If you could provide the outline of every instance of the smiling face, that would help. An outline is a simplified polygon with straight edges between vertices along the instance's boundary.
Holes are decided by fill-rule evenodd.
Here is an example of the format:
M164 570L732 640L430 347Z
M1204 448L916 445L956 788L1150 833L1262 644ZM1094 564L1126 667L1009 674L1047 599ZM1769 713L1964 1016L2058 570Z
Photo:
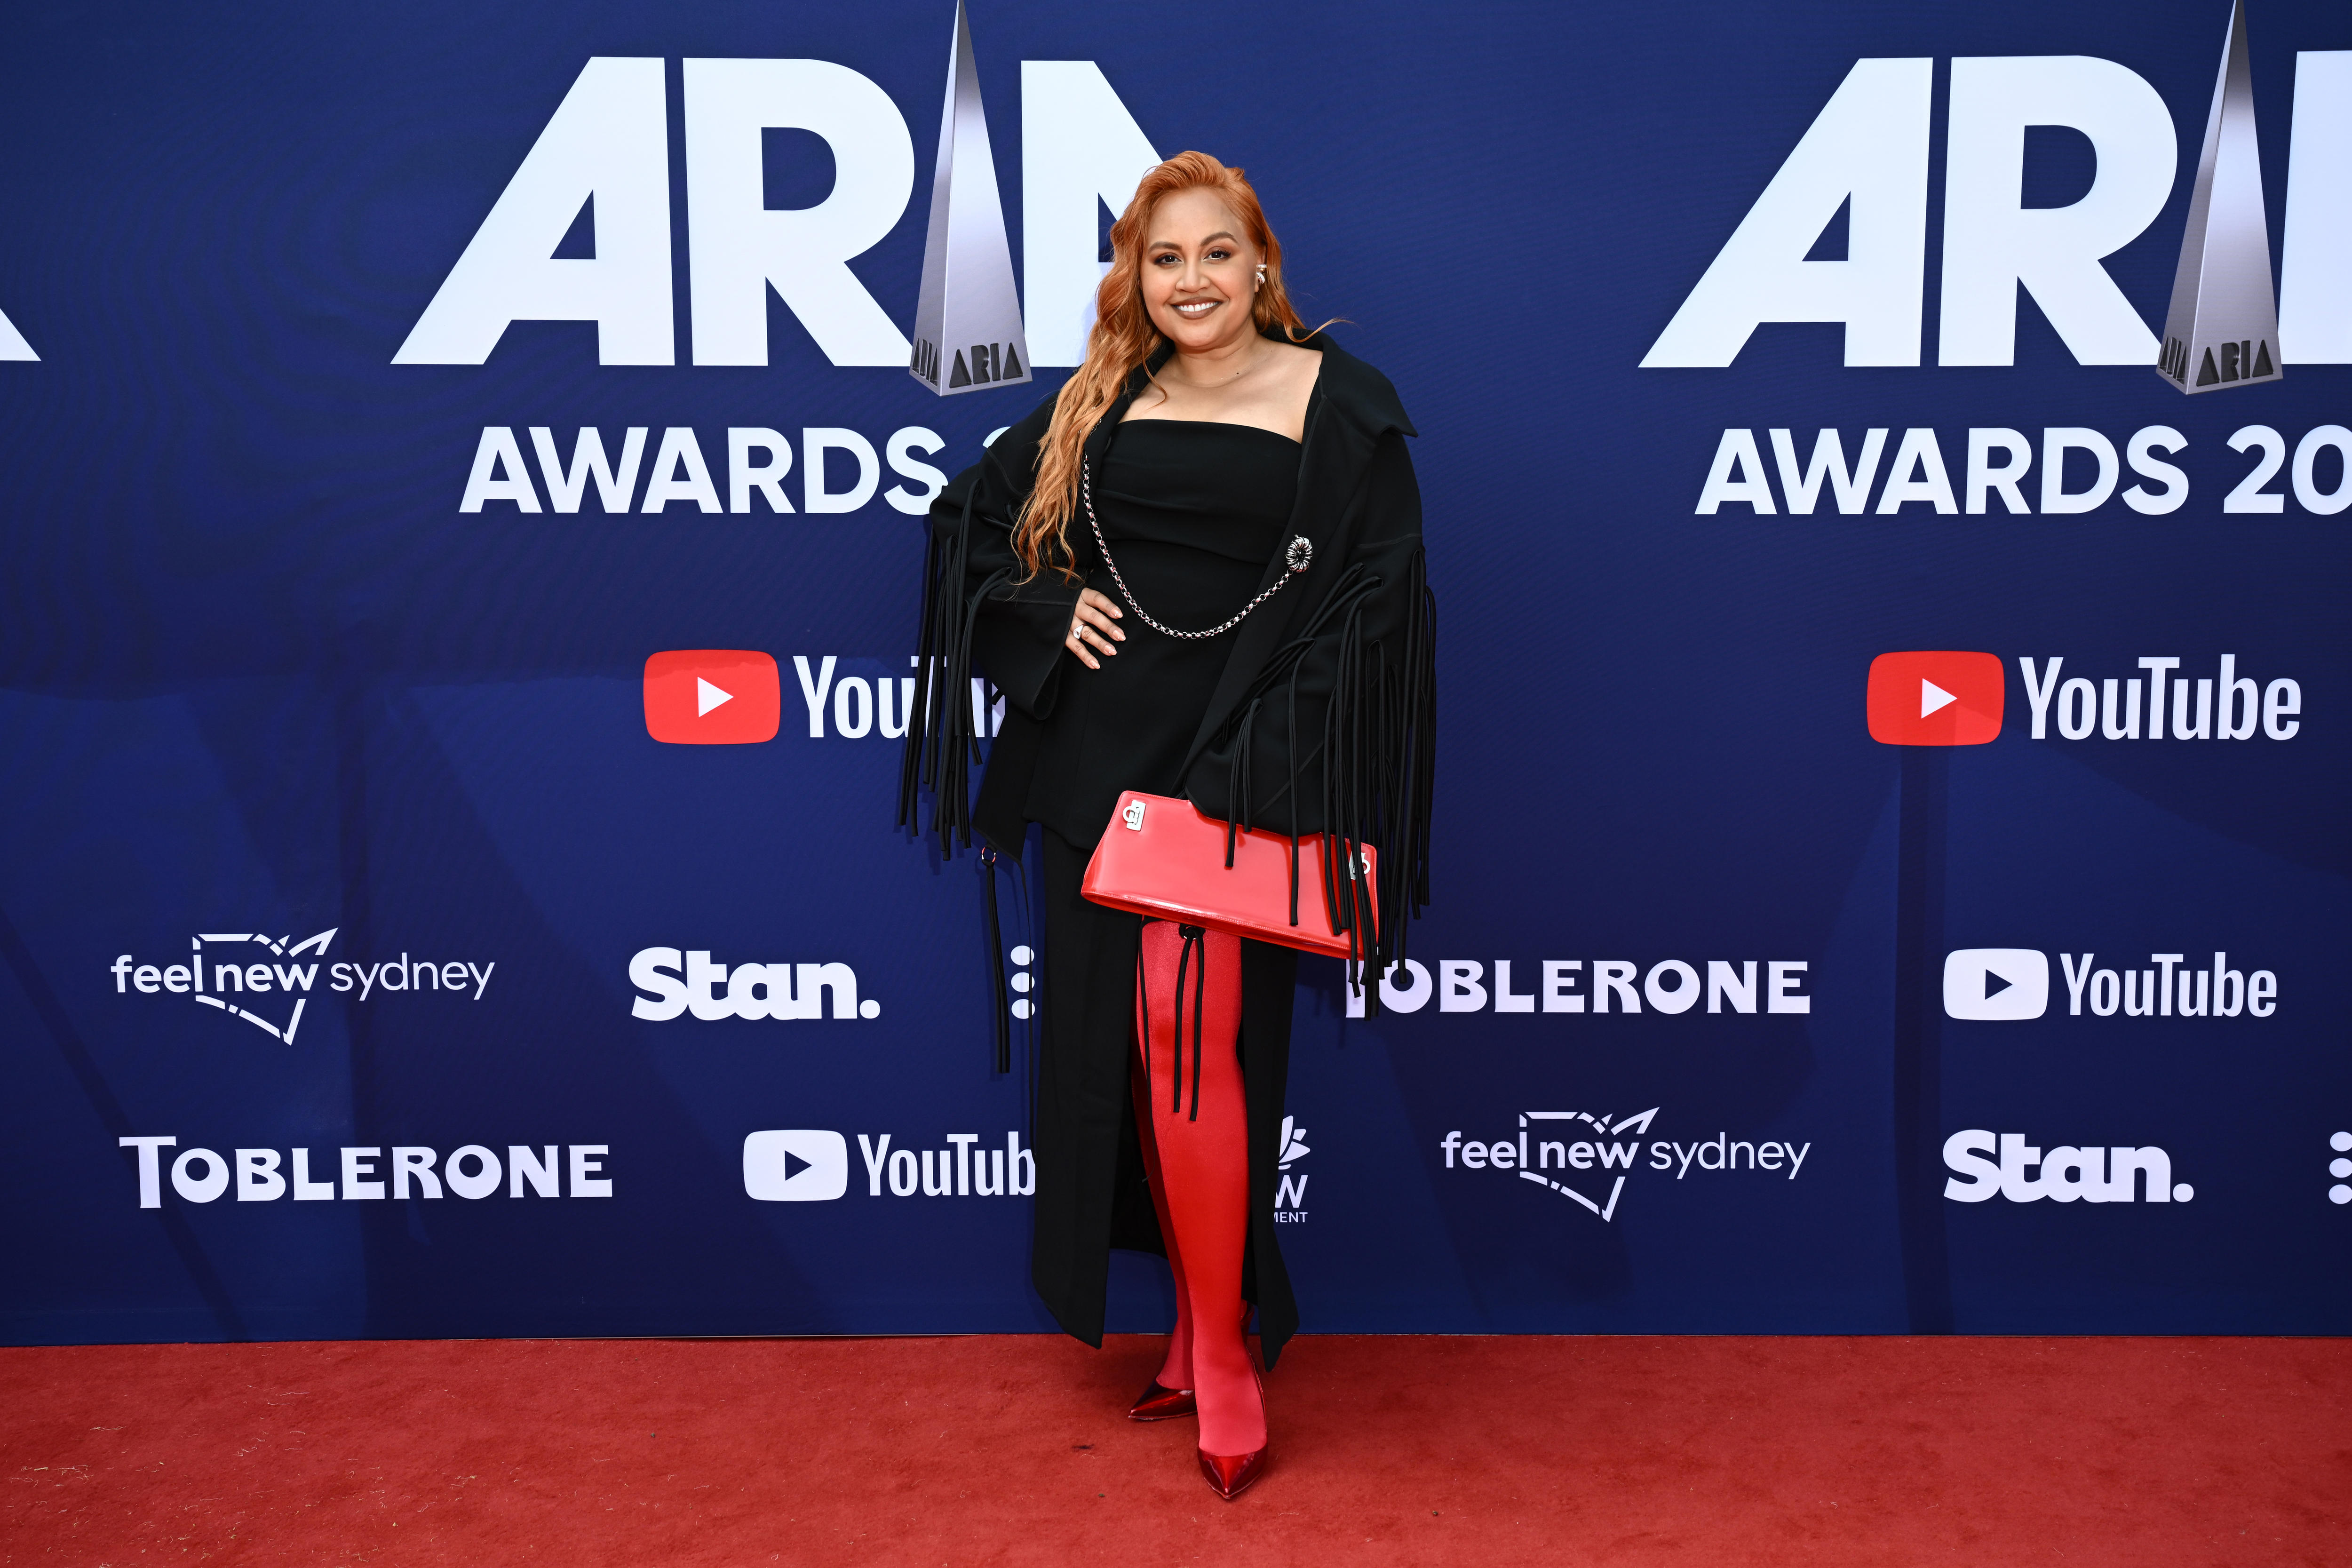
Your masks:
M1264 258L1235 215L1213 191L1195 187L1171 195L1156 206L1148 226L1139 279L1144 303L1152 323L1185 353L1203 353L1227 348L1255 331L1252 312L1257 266Z

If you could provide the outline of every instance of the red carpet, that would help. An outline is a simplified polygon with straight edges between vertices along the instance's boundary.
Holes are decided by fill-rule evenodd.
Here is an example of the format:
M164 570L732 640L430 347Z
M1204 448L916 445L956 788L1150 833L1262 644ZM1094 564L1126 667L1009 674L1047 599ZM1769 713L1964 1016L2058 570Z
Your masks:
M0 1350L0 1564L71 1565L185 1563L417 1565L876 1563L1365 1564L1892 1565L2324 1565L2352 1563L2352 1342L2302 1340L1325 1338L1297 1340L1269 1387L1276 1451L1269 1479L1234 1505L1218 1502L1192 1469L1191 1422L1134 1426L1120 1412L1157 1363L1157 1342L1119 1338L1099 1354L1056 1337L831 1341L413 1342Z

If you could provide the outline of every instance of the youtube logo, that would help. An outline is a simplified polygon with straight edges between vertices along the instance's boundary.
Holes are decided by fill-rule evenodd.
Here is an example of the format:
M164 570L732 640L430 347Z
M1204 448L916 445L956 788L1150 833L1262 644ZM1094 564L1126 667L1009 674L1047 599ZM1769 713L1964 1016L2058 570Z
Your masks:
M2017 1021L2041 1017L2046 1010L2049 994L2049 966L2046 955L2038 950L1985 948L1956 950L1948 954L1943 973L1943 996L1946 1014L1956 1020Z
M780 675L774 658L760 651L705 649L661 651L648 658L644 670L644 705L646 731L656 742L683 744L732 744L765 742L779 732L781 710Z
M845 1137L833 1130L763 1130L748 1134L743 1146L743 1173L746 1195L763 1202L825 1201L842 1198L846 1190L849 1172Z
M1949 651L1907 651L1885 653L1873 659L1868 674L1866 706L1868 731L1874 740L1889 745L1948 746L1984 744L1999 737L2003 716L2005 679L2000 658L1990 653Z

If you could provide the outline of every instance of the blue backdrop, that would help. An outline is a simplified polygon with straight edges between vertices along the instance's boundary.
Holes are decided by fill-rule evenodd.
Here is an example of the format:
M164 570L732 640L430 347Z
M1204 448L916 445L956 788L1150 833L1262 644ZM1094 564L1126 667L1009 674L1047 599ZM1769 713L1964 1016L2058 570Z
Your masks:
M1024 174L1091 167L1054 111L1245 165L1284 240L1300 307L1392 377L1414 419L1442 637L1434 903L1384 1016L1350 1019L1336 963L1303 965L1279 1216L1308 1331L2340 1332L2352 1323L2347 690L2345 453L2352 377L2323 326L2352 279L2309 259L2281 382L2185 395L2153 372L2228 17L2221 4L1282 5L1178 51L1157 8L975 0L971 22L1016 270L1043 276ZM951 396L820 345L849 316L766 291L766 364L696 363L722 240L692 231L695 59L826 60L887 95L914 151L901 213L846 274L898 334L913 325L953 9L947 4L57 6L19 16L0 68L0 306L31 357L0 364L0 1334L16 1342L280 1337L1013 1331L1051 1327L1026 1287L1026 1074L992 1072L988 963L971 858L942 865L890 829L898 748L870 699L909 663L923 498L1061 378L1034 297L1034 384ZM2146 85L2178 137L2100 149L2065 100L2028 113L2013 209L2086 206L2132 163L2178 169L2100 266L2151 335L2141 363L2084 363L2047 315L2094 310L2096 280L2020 288L2006 363L1953 364L1952 268L1986 264L1989 227L1946 222L1947 161L1999 138L1954 110L1954 62L2088 56ZM1725 367L1641 365L1861 61L1921 61L1923 110L1825 134L1830 166L1885 161L1787 261L1853 262L1851 298L1919 321L1916 364L1859 363L1849 326L1760 319ZM634 60L642 118L597 117L588 200L551 255L625 279L604 325L514 319L478 363L393 363L554 122L593 59ZM2248 21L2272 255L2348 220L2352 142L2315 90L2352 43L2341 5L2260 0ZM778 661L781 730L753 744L663 744L646 728L649 655L753 649ZM1873 659L1908 649L1995 657L1999 735L1973 746L1885 745L1864 723ZM690 952L717 964L839 965L820 1018L647 1017ZM779 125L761 134L765 208L811 209L888 157L887 113L858 135ZM568 464L582 429L647 431L634 497L560 510L531 428ZM738 428L782 433L793 512L702 507L680 429L730 507ZM1794 507L1771 431L1802 461L1833 428L1845 462L1888 431L1856 506ZM2127 459L2097 505L2053 514L2044 431L2085 429ZM1971 430L2019 431L2022 505L1969 506ZM1164 1327L1170 1300L1157 1260L1119 1257L1113 1329ZM2185 502L2136 510L2132 436L2168 426ZM2224 510L2264 451L2242 427L2276 432L2275 510ZM612 363L623 315L676 343L668 363ZM2154 737L2137 705L2158 678L2187 723L2213 738ZM1911 284L1873 260L1887 231L1924 258ZM2095 447L2064 470L2097 496Z

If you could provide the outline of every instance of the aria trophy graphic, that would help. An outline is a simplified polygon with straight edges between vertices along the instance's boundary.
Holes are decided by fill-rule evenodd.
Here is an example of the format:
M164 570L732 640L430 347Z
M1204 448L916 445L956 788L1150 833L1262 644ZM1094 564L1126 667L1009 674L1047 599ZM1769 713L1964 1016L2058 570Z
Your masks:
M1028 354L966 13L958 0L909 374L940 396L1031 381Z
M2196 175L2158 368L2174 385L2189 394L2282 378L2276 313L2257 139L2243 0L2235 0Z

